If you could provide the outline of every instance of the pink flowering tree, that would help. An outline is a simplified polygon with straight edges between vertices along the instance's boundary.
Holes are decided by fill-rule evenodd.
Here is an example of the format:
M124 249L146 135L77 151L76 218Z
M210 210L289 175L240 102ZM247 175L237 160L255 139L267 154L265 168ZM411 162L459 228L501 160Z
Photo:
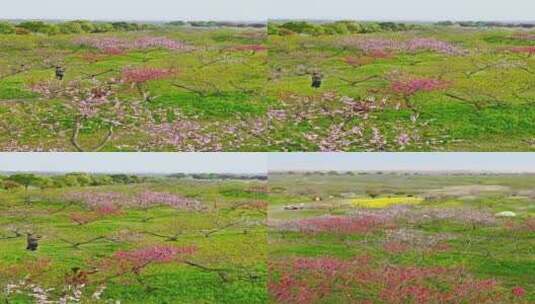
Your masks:
M521 55L524 55L529 58L535 55L535 46L524 46L522 47L514 47L509 49L510 52Z
M296 258L287 260L273 261L269 264L271 279L267 287L271 298L278 303L321 303L334 297L340 302L355 303L373 303L377 302L397 304L408 303L422 304L429 303L484 303L488 304L498 302L523 303L524 292L521 287L508 291L497 281L493 279L480 279L461 268L429 267L383 265L376 263L368 256L361 256L348 260L343 260L331 257L305 258Z
M64 84L54 81L45 81L31 86L32 91L36 92L49 99L56 98L61 98L66 100L65 108L70 114L71 121L69 123L71 129L69 141L77 151L98 151L105 147L113 138L114 132L118 129L131 129L140 123L144 118L148 118L146 108L135 102L122 102L117 97L117 89L120 83L113 78L105 82L94 79L89 80L74 80ZM91 130L104 131L104 135L98 139L95 134L89 145L83 145L80 141L83 132ZM57 128L57 124L50 127ZM62 133L58 129L57 133Z
M414 38L407 40L402 40L382 38L371 38L350 37L342 39L341 43L343 46L355 47L367 54L371 54L375 52L388 53L413 53L421 51L430 51L452 56L459 56L467 54L465 50L451 43L433 38Z
M194 120L177 111L174 112L175 120L171 122L150 123L147 127L147 131L151 134L151 138L146 144L152 148L159 147L159 149L185 152L209 152L220 151L227 147L232 147L233 150L241 150L246 145L248 150L265 149L265 144L268 140L267 136L268 128L268 122L262 117L247 117L239 116L240 120L231 120L223 122L219 121L214 122L210 121L206 121Z
M314 234L321 233L353 234L368 234L378 230L387 228L391 225L383 219L377 216L357 216L353 217L347 216L326 216L324 217L310 218L288 223L286 225L288 229L296 229L301 232Z
M72 192L65 194L63 199L68 202L80 203L88 207L92 210L92 214L96 219L110 215L118 215L122 213L122 208L135 208L144 211L145 215L142 221L147 222L153 218L149 216L150 209L159 206L167 206L177 210L188 211L202 211L204 208L203 204L197 200L166 192L160 192L145 190L130 196L120 192L104 192L86 191Z
M176 74L177 72L173 70L167 69L156 68L146 67L141 68L127 68L122 71L122 81L126 83L126 84L130 84L132 88L136 88L140 95L143 101L150 101L156 98L156 97L150 95L150 93L147 88L148 82L163 79Z
M273 144L279 147L289 141L287 138L279 138L276 134L284 134L298 126L302 137L291 139L291 145L286 146L288 150L346 151L358 149L368 151L383 150L387 147L391 149L402 149L411 142L416 143L419 139L418 132L426 126L418 120L416 115L409 119L405 120L400 119L386 129L373 119L377 114L387 110L399 111L399 107L392 105L387 98L376 98L372 96L364 99L357 99L329 92L316 96L301 96L297 95L281 96L284 105L270 108L267 115L267 121L269 135L267 140L268 144ZM321 129L315 126L322 124Z
M73 44L93 48L98 50L105 54L112 55L122 55L129 51L148 51L160 49L164 49L172 51L190 51L195 48L183 42L174 40L164 37L145 36L133 40L129 39L113 37L84 37L75 39Z
M97 274L103 277L98 280L100 284L107 282L115 278L131 276L149 292L155 289L147 284L143 275L144 271L149 267L156 264L184 263L188 257L190 257L196 253L197 248L193 246L177 247L156 245L137 249L117 251L110 257L98 262L96 266L98 270Z
M449 87L449 82L439 79L419 77L410 76L406 75L399 75L393 77L390 81L390 90L394 93L401 97L407 107L415 111L414 105L410 101L411 97L418 93L424 92L428 92L441 91Z
M101 219L108 216L116 216L122 214L122 211L120 207L112 203L107 202L98 206L94 206L90 212L74 212L69 215L70 220L75 223L79 225L84 225Z
M189 211L199 211L203 209L203 206L201 202L197 200L184 197L179 195L163 192L158 192L146 190L135 195L128 204L143 211L144 215L142 219L143 222L147 222L154 218L149 213L150 209L157 206L167 206L178 210ZM177 240L177 232L174 237L170 236L168 238L173 240Z

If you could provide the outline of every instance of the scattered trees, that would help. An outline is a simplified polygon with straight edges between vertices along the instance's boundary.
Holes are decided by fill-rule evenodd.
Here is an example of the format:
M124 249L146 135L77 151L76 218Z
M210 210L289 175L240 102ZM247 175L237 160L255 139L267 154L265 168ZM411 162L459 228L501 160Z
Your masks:
M340 21L325 23L314 23L303 21L292 21L281 24L273 22L268 23L268 34L273 35L307 34L316 36L319 35L339 35L361 33L388 32L405 31L417 28L417 25L413 24L388 22L366 22L344 21Z
M16 24L12 24L4 22L0 23L0 34L24 34L33 33L50 35L65 34L99 33L119 31L141 31L158 28L156 25L148 24L125 22L115 22L111 23L105 22L94 22L83 20L73 20L75 21L70 21L55 23L51 23L40 21L26 21Z

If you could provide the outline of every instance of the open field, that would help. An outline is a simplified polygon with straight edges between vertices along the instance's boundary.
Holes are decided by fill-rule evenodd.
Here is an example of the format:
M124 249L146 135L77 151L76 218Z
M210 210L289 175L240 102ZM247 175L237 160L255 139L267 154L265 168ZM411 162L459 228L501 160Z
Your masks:
M0 302L5 303L243 303L265 303L267 299L266 290L267 271L266 260L265 197L265 184L259 180L183 179L149 176L89 176L84 173L61 176L41 176L36 179L22 176L1 179L4 190L0 190ZM31 186L24 190L25 180Z
M271 303L533 303L535 299L535 281L532 275L535 271L535 191L533 187L535 175L477 174L373 173L317 173L269 173L269 185L271 196L268 209L269 277L268 287ZM366 206L354 205L364 201Z
M381 29L377 24L346 22L323 24L272 21L269 25L269 95L277 98L278 102L271 110L272 138L278 139L273 149L295 151L408 151L533 151L535 147L535 56L535 31L521 28L467 27L423 24L411 25L384 22Z
M103 33L0 34L0 149L6 151L402 151L533 151L535 147L535 113L533 106L535 95L535 32L531 29L484 26L466 27L431 24L407 24L340 22L324 25L295 22L284 24L270 21L268 29L256 27L200 27L161 25L135 31L116 30Z
M145 30L135 31L112 31L104 33L88 33L47 35L38 33L21 35L0 33L0 151L159 151L256 151L263 148L256 134L262 131L269 101L260 93L265 84L267 53L265 45L266 29L247 27L223 27L207 28L154 26ZM56 78L57 70L63 76Z

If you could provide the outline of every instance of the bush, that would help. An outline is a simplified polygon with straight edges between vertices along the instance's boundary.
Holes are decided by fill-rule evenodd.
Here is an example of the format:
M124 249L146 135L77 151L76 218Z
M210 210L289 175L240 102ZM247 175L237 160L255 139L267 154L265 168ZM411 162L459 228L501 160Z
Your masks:
M95 23L94 26L94 33L101 33L110 32L114 30L114 28L112 24L110 23Z
M83 29L81 24L77 22L65 22L67 23L63 23L58 26L61 33L66 34L77 34L85 32Z
M5 22L0 22L0 34L14 34L15 32L15 28L12 24Z
M388 31L404 31L413 29L417 26L411 24L388 22L380 22L382 23L373 22L339 21L321 24L310 23L305 21L292 21L281 24L273 23L268 23L268 35L288 35L297 33L297 34L320 35L341 35L363 33L370 33Z
M47 33L48 31L49 26L43 22L41 21L25 21L27 22L23 22L18 25L19 28L22 28L34 33Z
M22 187L22 185L14 181L10 180L6 180L2 182L2 187L3 189L8 190L14 189Z
M30 31L24 28L16 27L15 30L15 34L18 35L27 35L31 33Z
M146 24L122 22L107 23L84 21L86 20L78 20L74 21L71 21L55 24L46 23L42 21L26 21L18 24L16 28L7 23L0 23L0 35L5 31L9 33L14 32L17 34L22 34L37 33L50 35L61 34L101 33L116 31L136 31L147 30L157 28L154 25Z
M295 33L307 34L312 35L320 35L325 33L325 29L320 25L317 25L313 24L303 21L291 21L293 22L288 22L281 25L281 29L285 29Z

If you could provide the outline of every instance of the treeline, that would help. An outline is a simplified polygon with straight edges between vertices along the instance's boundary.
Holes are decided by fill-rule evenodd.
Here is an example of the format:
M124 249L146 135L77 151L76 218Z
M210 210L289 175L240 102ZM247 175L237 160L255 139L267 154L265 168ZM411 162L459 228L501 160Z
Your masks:
M173 21L165 24L168 26L180 26L203 27L233 27L244 28L248 27L259 28L265 28L267 24L259 22L255 23L241 22L219 21Z
M415 29L419 26L415 24L398 23L394 22L368 22L346 21L339 21L327 23L314 23L303 21L292 21L283 23L271 22L268 25L268 35L289 35L296 34L319 35L338 35L363 33L390 32L405 31Z
M187 179L187 178L203 180L230 180L228 179L235 180L267 180L267 175L257 175L235 174L229 174L207 173L196 173L190 174L182 173L170 174L169 177L179 179Z
M123 32L151 30L164 27L189 26L194 27L245 27L264 28L266 25L262 23L228 22L208 21L175 21L164 24L136 23L137 22L95 22L83 20L74 20L76 21L59 22L29 21L17 22L0 22L0 34L15 34L22 35L35 33L48 35L67 34L99 33L114 32Z
M0 34L15 34L22 35L34 33L44 34L48 35L67 34L100 33L126 31L142 31L157 28L157 25L140 23L124 22L95 22L80 20L76 21L70 21L58 23L51 23L40 21L26 21L18 23L0 22Z
M6 176L0 176L0 185L2 189L7 190L22 188L28 189L30 187L35 187L43 189L48 188L81 187L86 186L96 186L120 184L133 184L146 182L151 177L145 177L133 175L119 174L98 174L76 173L70 173L62 175L52 175L48 176L31 174L32 173L19 173Z
M471 21L460 21L456 22L450 21L441 21L434 24L441 26L450 26L473 27L498 27L515 28L519 27L526 28L535 28L535 23L523 23L505 22Z

